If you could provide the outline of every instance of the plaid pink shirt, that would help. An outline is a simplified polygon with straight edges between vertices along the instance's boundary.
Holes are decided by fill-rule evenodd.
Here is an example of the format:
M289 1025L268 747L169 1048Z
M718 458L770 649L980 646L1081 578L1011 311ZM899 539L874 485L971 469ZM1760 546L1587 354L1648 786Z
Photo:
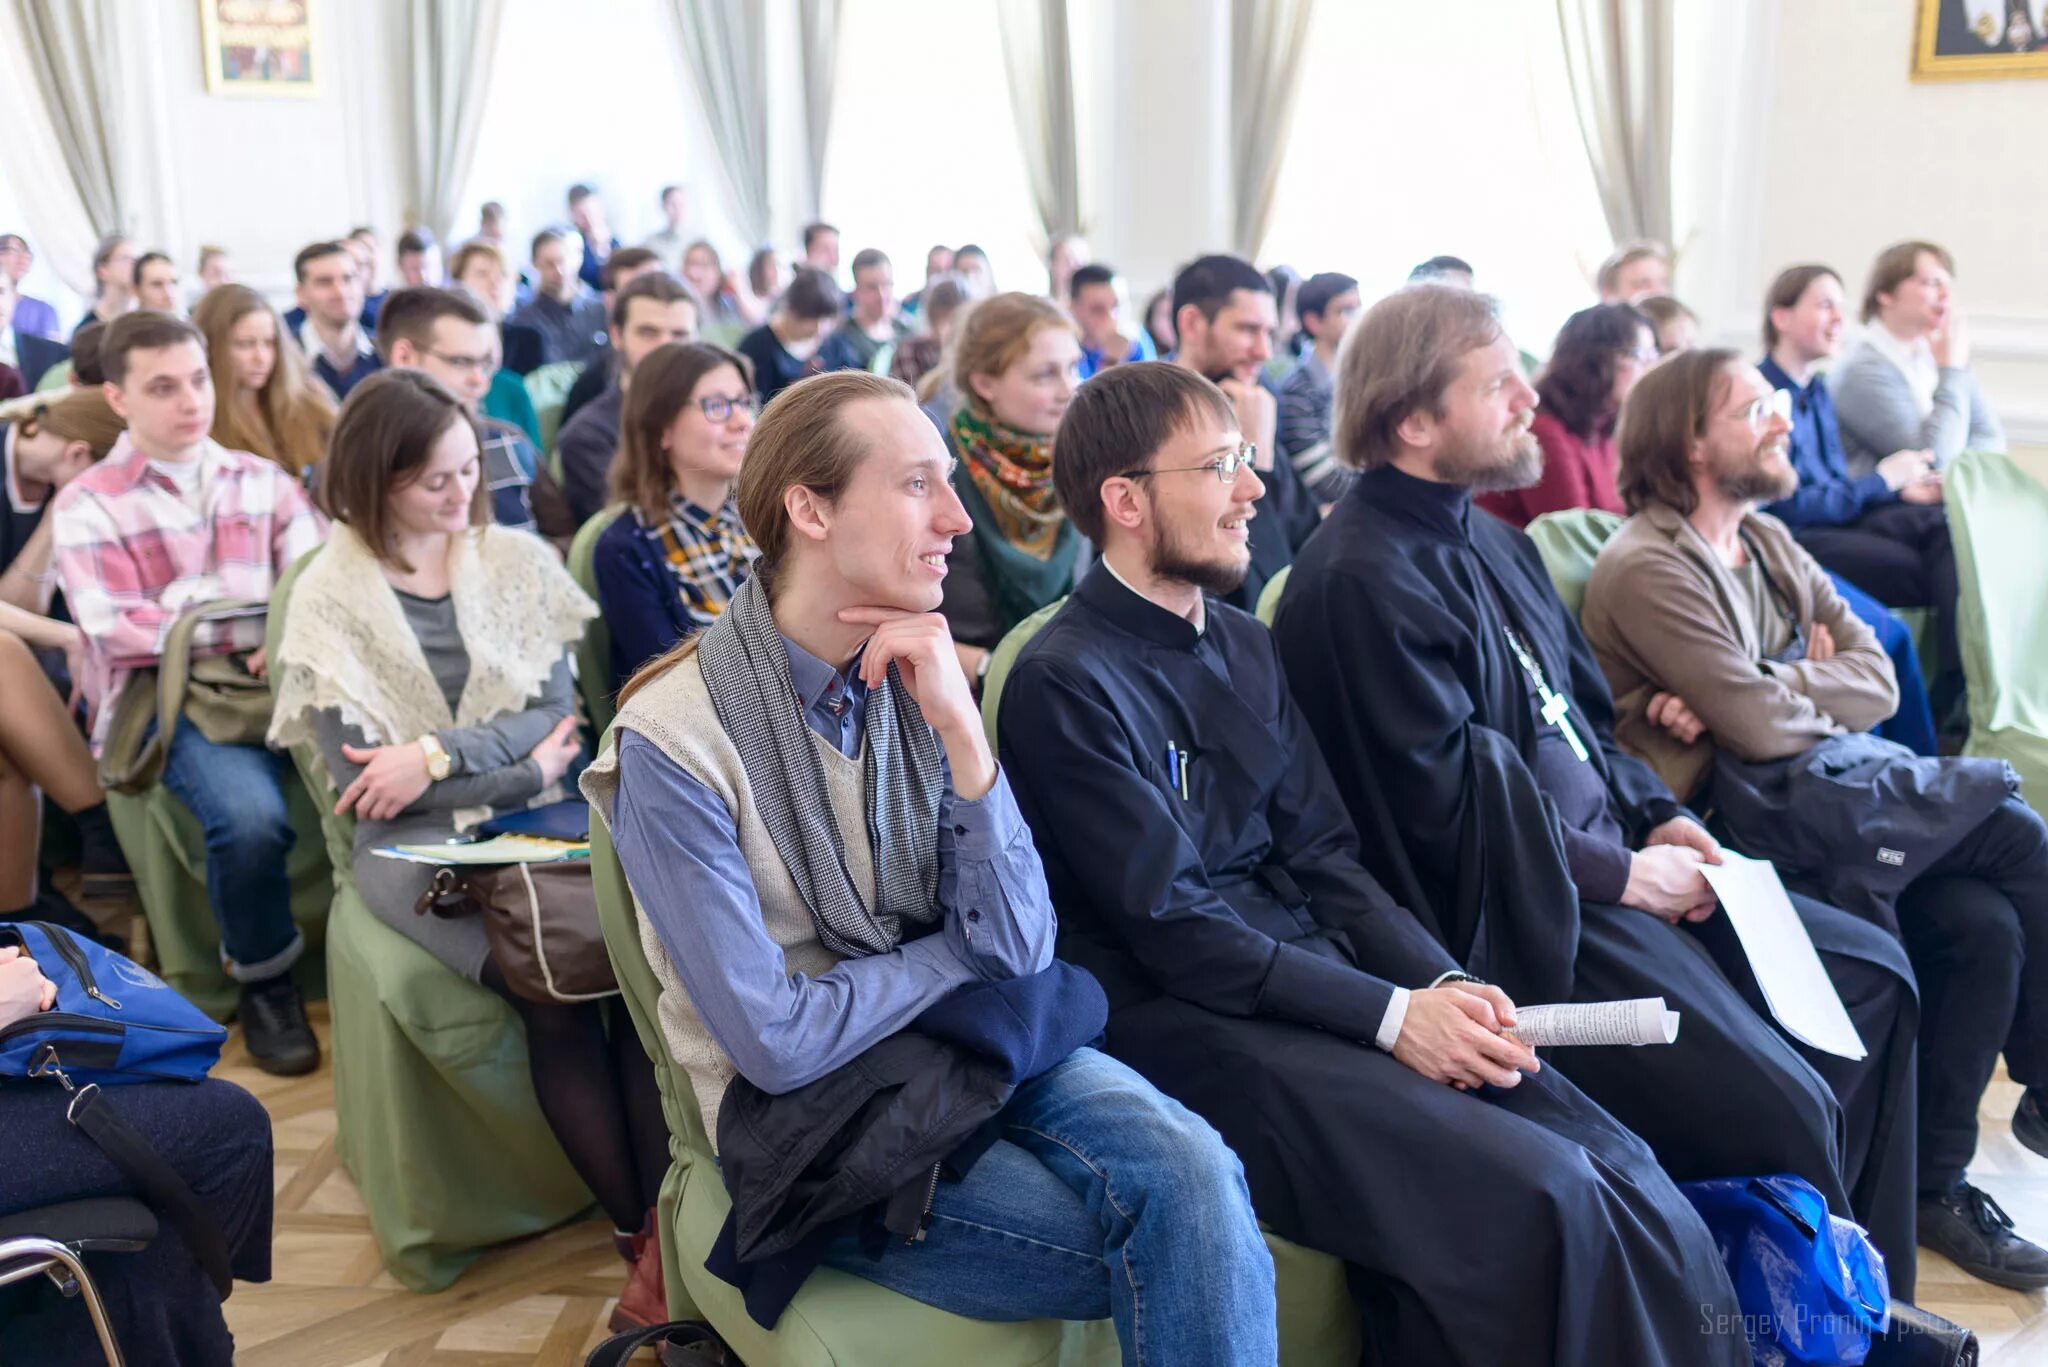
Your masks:
M168 477L155 469L124 433L105 460L66 486L51 503L57 579L87 646L83 690L93 713L92 744L96 754L103 744L112 708L131 671L158 663L168 631L182 611L196 604L227 598L267 599L280 571L324 538L324 525L297 483L279 465L253 454L229 450L210 441L200 459L199 510L195 512ZM195 655L260 646L262 622L257 619L201 624L193 635Z

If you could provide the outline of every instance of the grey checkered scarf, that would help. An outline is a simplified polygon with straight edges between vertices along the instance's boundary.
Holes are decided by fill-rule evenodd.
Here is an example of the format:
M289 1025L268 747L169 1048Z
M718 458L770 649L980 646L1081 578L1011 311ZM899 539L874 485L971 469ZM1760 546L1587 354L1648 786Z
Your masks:
M700 667L717 716L739 755L755 805L827 948L850 958L890 952L903 940L903 921L931 925L943 914L937 899L937 819L946 778L939 743L892 663L885 685L870 692L866 706L866 801L880 906L871 910L853 881L814 738L797 704L785 643L774 622L762 578L749 576L720 619L704 631L698 651Z

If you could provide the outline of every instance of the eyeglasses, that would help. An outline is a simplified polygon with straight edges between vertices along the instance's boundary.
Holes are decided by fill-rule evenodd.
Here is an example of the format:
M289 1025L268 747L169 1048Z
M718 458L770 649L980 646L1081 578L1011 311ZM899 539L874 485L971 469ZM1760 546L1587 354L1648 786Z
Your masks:
M758 396L750 395L737 398L719 395L702 398L695 402L708 422L715 424L728 422L736 411L744 411L751 415L758 415L760 404Z
M1628 350L1622 353L1640 365L1648 366L1659 359L1660 353L1654 345L1649 347L1639 347Z
M1132 479L1165 473L1213 472L1221 483L1228 485L1234 481L1240 468L1255 463L1257 448L1255 443L1246 442L1205 464L1195 466L1158 469L1137 469L1122 471L1116 477Z
M1766 428L1773 417L1789 423L1793 410L1793 396L1789 390L1778 389L1751 402L1737 416L1748 425L1753 433L1760 433Z
M460 374L479 374L492 372L498 368L496 359L489 354L477 355L450 354L436 351L427 351L428 355Z

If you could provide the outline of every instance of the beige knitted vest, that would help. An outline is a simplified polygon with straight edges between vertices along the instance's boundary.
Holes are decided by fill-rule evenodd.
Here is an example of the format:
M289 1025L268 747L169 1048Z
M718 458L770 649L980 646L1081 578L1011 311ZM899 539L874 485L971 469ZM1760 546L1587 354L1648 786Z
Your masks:
M634 695L618 715L617 728L637 732L722 799L733 819L742 853L751 872L768 936L783 950L786 971L814 977L831 969L841 957L821 944L814 922L756 809L741 760L718 719L694 651ZM737 1069L704 1025L642 905L641 891L633 890L641 944L661 987L658 1017L669 1051L689 1077L714 1151L721 1098ZM834 812L844 839L847 867L870 909L876 901L876 887L865 795L865 754L851 760L811 732L823 766ZM583 776L582 789L609 831L618 783L616 749L607 751Z

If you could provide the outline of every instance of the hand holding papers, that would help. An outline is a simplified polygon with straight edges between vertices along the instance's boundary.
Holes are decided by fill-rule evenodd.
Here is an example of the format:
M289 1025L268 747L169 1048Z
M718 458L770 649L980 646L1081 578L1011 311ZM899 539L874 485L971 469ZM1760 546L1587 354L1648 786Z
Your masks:
M1681 1013L1667 1009L1663 997L1594 1003L1518 1006L1516 1027L1508 1033L1533 1047L1669 1044L1675 1042Z
M1742 856L1724 848L1722 864L1700 866L1736 931L1773 1017L1794 1037L1811 1046L1848 1059L1862 1059L1868 1054L1772 864Z

